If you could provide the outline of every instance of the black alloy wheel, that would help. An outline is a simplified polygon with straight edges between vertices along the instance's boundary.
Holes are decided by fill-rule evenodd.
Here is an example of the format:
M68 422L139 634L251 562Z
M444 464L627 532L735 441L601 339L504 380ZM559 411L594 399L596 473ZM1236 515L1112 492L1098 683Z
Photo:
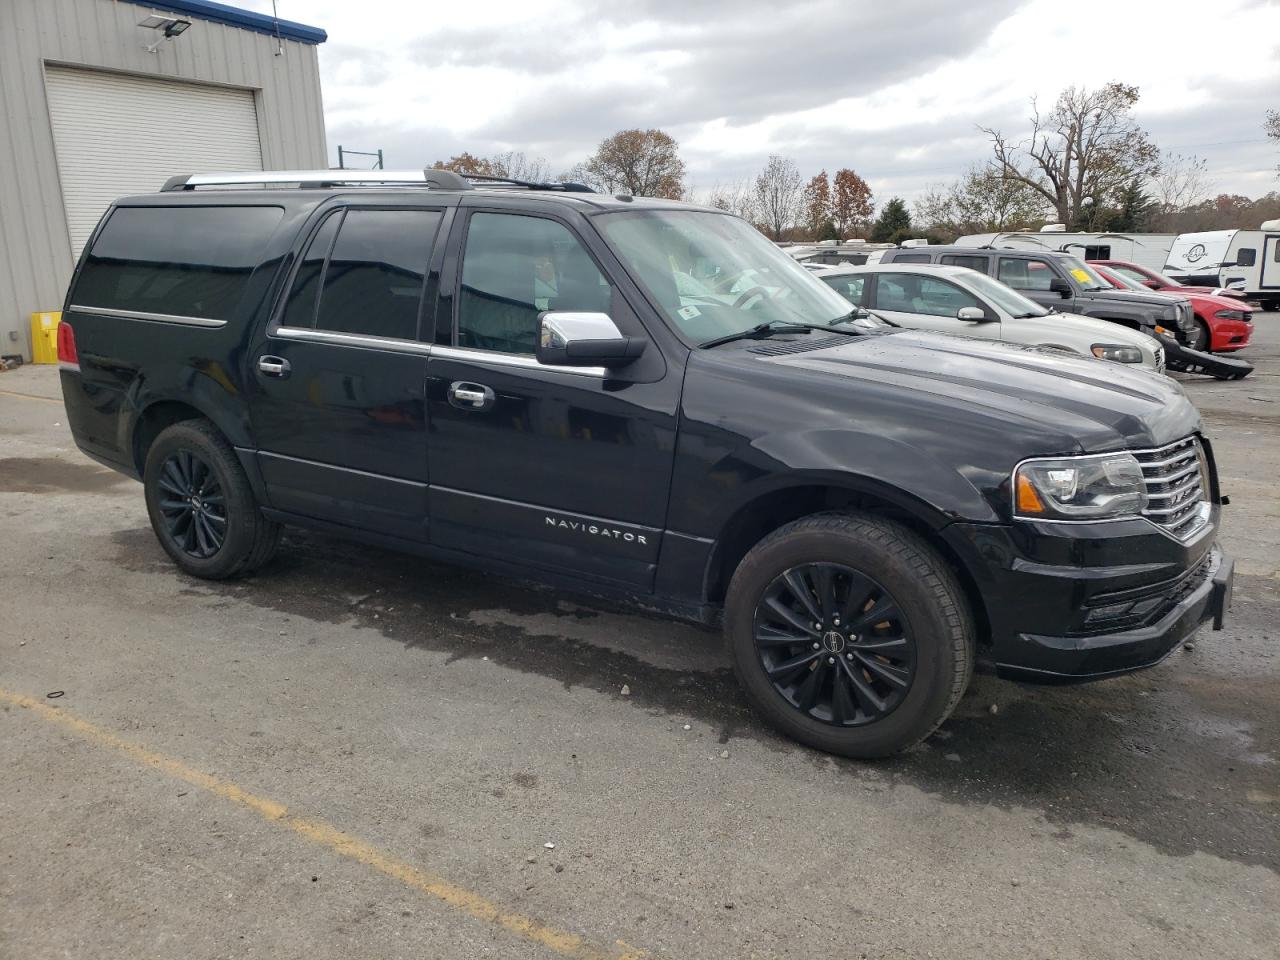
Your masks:
M855 727L881 720L900 706L915 678L916 644L899 603L880 583L848 566L825 562L797 565L780 574L767 586L756 607L753 631L759 661L774 690L792 707L812 719L838 727Z
M158 506L163 518L165 532L175 546L189 556L203 560L211 558L221 550L226 539L228 522L225 496L214 470L197 453L187 449L177 449L161 465L158 483L161 493Z

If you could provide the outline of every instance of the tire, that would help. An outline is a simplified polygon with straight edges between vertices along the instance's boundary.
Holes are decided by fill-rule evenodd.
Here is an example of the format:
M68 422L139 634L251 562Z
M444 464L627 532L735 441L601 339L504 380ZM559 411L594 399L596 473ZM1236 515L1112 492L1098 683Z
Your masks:
M210 422L196 419L175 423L161 432L148 451L143 476L148 513L157 539L176 565L187 574L206 579L220 580L250 573L268 562L278 546L282 527L263 516L247 478L230 443Z
M751 705L764 720L788 736L819 750L854 758L878 758L898 753L924 740L951 714L971 680L975 654L973 619L959 583L941 556L917 534L894 522L867 514L840 512L813 515L785 525L755 545L733 574L726 601L725 631L735 671ZM793 615L805 606L792 585L818 586L808 594L813 613L825 577L832 586L830 607L816 624L777 615L778 607ZM814 665L791 666L807 657ZM814 696L819 702L805 710L804 705ZM863 617L886 618L860 624Z
M1206 322L1198 317L1195 318L1195 329L1193 333L1189 334L1186 346L1190 349L1203 352L1211 352L1211 332Z

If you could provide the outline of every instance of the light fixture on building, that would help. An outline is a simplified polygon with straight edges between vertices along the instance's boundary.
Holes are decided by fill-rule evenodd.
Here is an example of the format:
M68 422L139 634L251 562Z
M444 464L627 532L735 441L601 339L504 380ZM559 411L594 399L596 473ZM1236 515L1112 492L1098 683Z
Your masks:
M146 48L149 53L155 53L161 43L167 40L171 40L185 32L191 25L191 21L182 19L162 16L154 14L137 23L140 27L152 29L161 32L161 36L152 44Z

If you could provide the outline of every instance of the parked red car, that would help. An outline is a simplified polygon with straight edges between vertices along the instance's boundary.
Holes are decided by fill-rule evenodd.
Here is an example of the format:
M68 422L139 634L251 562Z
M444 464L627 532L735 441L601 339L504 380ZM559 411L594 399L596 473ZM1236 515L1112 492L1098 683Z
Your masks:
M1120 288L1148 289L1181 297L1191 301L1198 328L1195 341L1186 344L1193 349L1214 352L1227 352L1241 349L1247 345L1252 334L1252 306L1240 298L1212 293L1205 288L1181 285L1145 267L1129 262L1113 260L1090 260L1091 264L1113 285Z

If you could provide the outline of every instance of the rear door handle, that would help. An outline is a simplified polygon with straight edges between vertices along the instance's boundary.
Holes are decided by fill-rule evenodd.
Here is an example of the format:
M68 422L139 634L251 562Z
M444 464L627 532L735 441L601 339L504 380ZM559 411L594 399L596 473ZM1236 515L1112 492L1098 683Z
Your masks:
M277 378L288 378L291 368L289 361L280 357L267 355L260 357L258 361L258 370L267 376Z
M448 389L447 394L450 404L460 409L475 411L482 411L492 408L496 400L496 396L491 387L469 382L452 382Z

